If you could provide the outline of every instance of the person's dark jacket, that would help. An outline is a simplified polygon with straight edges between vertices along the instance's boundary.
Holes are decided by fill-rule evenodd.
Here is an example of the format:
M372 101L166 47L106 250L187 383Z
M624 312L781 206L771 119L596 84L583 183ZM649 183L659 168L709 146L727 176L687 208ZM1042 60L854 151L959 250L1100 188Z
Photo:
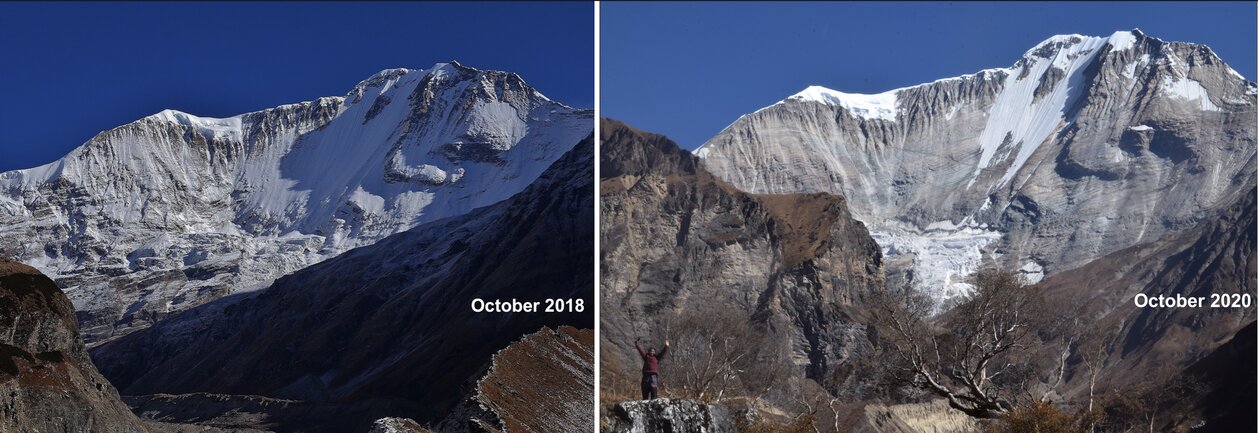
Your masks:
M635 343L635 347L643 361L642 373L658 374L658 365L659 359L662 359L668 351L668 346L666 346L655 355L651 355L646 352L636 340Z

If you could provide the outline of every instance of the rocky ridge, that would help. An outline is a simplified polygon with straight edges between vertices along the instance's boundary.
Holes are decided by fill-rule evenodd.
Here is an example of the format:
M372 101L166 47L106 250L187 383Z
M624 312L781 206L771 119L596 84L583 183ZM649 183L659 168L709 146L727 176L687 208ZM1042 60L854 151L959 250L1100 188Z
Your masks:
M554 330L546 328L525 337L495 354L488 372L478 380L470 396L433 430L444 433L578 433L594 431L593 407L594 385L594 333L592 329L580 330L565 326Z
M368 433L429 433L429 430L425 429L413 420L402 418L383 418L376 421L373 427Z

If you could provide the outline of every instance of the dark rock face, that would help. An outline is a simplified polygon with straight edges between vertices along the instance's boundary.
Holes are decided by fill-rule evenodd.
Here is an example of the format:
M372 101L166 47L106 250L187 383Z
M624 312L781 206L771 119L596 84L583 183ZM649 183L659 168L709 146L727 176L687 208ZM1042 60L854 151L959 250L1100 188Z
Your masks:
M1201 396L1198 404L1207 422L1200 432L1227 432L1258 431L1258 423L1253 415L1254 408L1258 406L1258 393L1255 386L1258 382L1258 349L1255 344L1258 339L1258 329L1252 321L1229 341L1192 366L1186 371L1201 376L1210 386L1210 391Z
M617 404L614 410L614 416L606 422L604 431L615 433L732 433L736 432L734 419L730 414L728 408L720 405L711 405L692 400L677 400L664 398L646 401L630 401Z
M477 381L472 393L448 418L434 428L443 433L582 433L594 431L593 407L594 331L590 328L581 330L565 326L554 330L546 328L522 338L496 354L487 373Z
M1211 294L1253 294L1258 273L1258 257L1254 254L1258 243L1258 213L1255 206L1256 189L1251 182L1246 194L1208 223L1109 255L1071 272L1049 277L1040 284L1048 299L1062 300L1065 308L1082 306L1082 317L1095 318L1090 332L1118 333L1118 343L1109 349L1111 353L1101 380L1103 386L1119 386L1144 381L1149 372L1165 368L1181 370L1197 363L1195 369L1202 370L1200 360L1216 350L1258 317L1253 306L1242 308L1209 308ZM1207 303L1203 308L1139 308L1134 305L1134 297L1138 295L1204 297ZM1067 394L1077 395L1086 392L1087 376L1081 373L1068 379ZM1246 380L1251 389L1255 384L1250 374Z
M861 223L851 218L843 198L828 194L756 195L740 191L703 170L699 160L662 136L638 131L616 121L604 120L602 131L601 227L602 293L601 325L603 378L624 376L633 381L639 364L632 345L636 337L662 338L666 323L693 310L728 315L755 322L773 335L764 344L782 344L792 366L792 377L826 381L835 366L862 349L867 342L864 327L852 319L867 294L884 286L880 251Z
M0 258L0 326L7 331L0 334L0 432L62 432L141 433L146 431L140 420L120 401L116 390L97 371L90 361L78 330L71 303L52 280L31 267Z
M530 187L510 199L461 216L427 224L291 274L256 296L215 302L164 321L160 325L99 346L92 353L104 373L128 395L205 392L273 397L311 402L379 401L379 406L394 405L390 414L371 411L342 419L354 431L366 431L374 420L388 416L401 416L428 423L442 419L460 400L462 386L484 369L493 354L521 336L545 326L593 327L593 137L588 137L550 167ZM473 313L471 303L473 299L534 301L556 298L580 300L585 307L582 312L546 313Z

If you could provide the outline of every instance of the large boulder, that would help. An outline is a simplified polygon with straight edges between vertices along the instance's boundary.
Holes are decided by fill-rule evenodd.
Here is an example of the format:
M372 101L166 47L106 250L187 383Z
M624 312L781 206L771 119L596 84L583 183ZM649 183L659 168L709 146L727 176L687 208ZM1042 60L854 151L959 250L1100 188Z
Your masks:
M6 331L0 333L0 432L77 433L143 433L147 431L141 422L121 401L116 390L97 370L90 361L83 342L79 335L73 307L68 299L51 279L31 267L0 258L0 328Z
M604 423L605 431L613 433L732 433L736 432L734 419L731 415L729 409L724 406L707 404L699 401L664 398L644 401L628 401L617 404L614 409L614 414Z

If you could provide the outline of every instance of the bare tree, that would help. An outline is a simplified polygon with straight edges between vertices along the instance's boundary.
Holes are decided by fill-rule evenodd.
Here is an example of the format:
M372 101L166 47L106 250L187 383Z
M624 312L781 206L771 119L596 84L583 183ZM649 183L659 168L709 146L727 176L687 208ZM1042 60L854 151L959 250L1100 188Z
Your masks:
M1107 430L1126 432L1145 431L1151 433L1158 431L1175 418L1184 416L1192 409L1184 403L1204 391L1204 386L1198 377L1189 374L1170 366L1150 370L1141 382L1117 389L1111 391L1104 404L1109 416Z
M980 271L970 277L974 290L947 312L932 317L932 305L924 295L911 290L876 297L872 323L883 339L888 353L896 359L902 380L946 399L953 408L977 418L994 418L1010 410L1014 405L1018 390L1024 390L1023 378L1001 377L1014 371L1030 346L1037 342L1038 333L1051 324L1051 318L1036 291L1026 285L1019 274L1009 272Z
M1097 432L1097 422L1101 419L1096 406L1097 394L1097 386L1101 373L1109 361L1111 355L1122 336L1125 325L1125 321L1120 321L1117 325L1105 331L1083 334L1076 350L1081 366L1087 371L1088 389L1085 411L1088 421L1088 432Z
M738 396L763 397L774 387L782 383L790 374L786 349L782 344L769 338L769 332L743 316L726 312L691 310L670 321L666 335L673 343L667 359L661 362L662 381L672 383L669 395L716 402L729 397Z

